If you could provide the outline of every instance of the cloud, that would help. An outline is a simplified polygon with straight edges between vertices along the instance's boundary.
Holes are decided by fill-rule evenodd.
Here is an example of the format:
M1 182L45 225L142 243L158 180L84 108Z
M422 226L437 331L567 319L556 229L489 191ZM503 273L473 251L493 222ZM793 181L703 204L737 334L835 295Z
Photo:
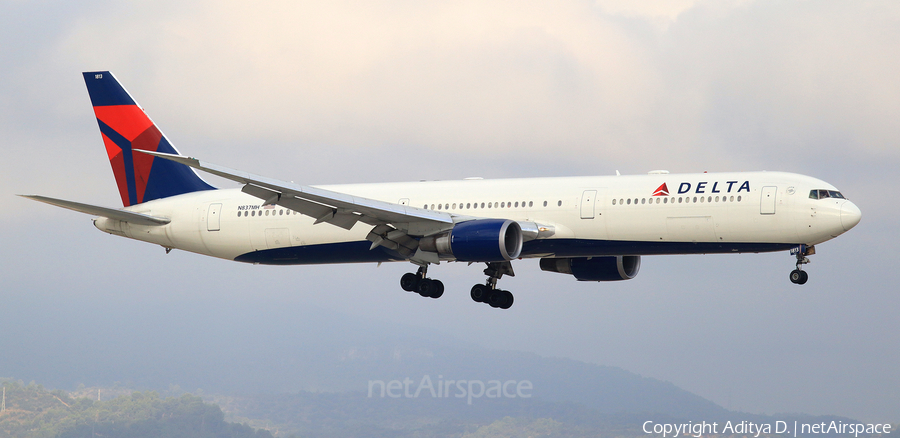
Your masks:
M59 47L84 65L113 67L126 84L138 82L145 93L137 93L142 104L162 107L189 130L220 140L361 148L409 146L496 158L542 156L557 148L592 162L577 171L595 173L601 163L624 163L641 171L671 163L677 169L696 171L697 155L708 154L701 167L744 169L742 162L769 168L771 153L789 146L791 161L818 151L839 152L843 146L880 155L896 155L896 135L890 127L898 112L898 90L892 74L897 71L895 7L854 6L839 2L809 3L672 1L668 2L457 2L342 3L288 2L243 3L206 1L187 6L171 4L161 8L134 3L127 14L84 16ZM750 148L731 158L724 152L738 145ZM652 24L663 17L669 24L662 28ZM654 159L638 168L638 157Z

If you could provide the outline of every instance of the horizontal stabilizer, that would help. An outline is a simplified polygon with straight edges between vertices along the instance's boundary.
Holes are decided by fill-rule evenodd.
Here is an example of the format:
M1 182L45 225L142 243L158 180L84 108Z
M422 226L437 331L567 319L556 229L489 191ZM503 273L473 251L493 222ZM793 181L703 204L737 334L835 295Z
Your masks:
M26 198L68 209L84 213L127 222L139 225L156 226L168 224L171 219L158 217L122 210L103 207L75 202L35 195L18 195Z

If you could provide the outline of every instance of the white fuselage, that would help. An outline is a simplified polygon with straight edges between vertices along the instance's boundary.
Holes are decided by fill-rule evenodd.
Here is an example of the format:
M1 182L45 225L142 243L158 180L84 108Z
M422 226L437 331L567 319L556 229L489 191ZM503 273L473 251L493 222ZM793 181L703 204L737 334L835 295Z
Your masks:
M505 219L553 226L553 236L526 242L521 257L562 257L778 251L802 244L813 245L832 239L853 227L859 220L859 209L844 198L811 199L810 190L836 190L832 185L815 178L783 172L750 172L746 173L657 174L650 175L410 182L321 186L332 191L464 216ZM126 210L171 219L165 226L142 226L99 217L94 224L103 231L172 248L232 260L261 263L288 264L331 263L401 260L399 256L381 248L370 249L366 236L373 226L359 222L350 231L327 223L314 224L315 220L280 206L264 206L262 201L233 188L190 193L134 205Z

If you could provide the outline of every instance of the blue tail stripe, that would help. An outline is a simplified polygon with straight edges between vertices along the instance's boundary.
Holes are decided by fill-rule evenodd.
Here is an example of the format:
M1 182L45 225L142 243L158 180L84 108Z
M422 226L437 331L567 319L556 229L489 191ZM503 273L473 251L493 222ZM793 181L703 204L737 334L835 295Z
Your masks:
M131 142L100 120L97 119L100 131L114 143L121 148L124 162L124 167L126 178L126 182L130 204L133 205L137 203L137 195L132 154Z

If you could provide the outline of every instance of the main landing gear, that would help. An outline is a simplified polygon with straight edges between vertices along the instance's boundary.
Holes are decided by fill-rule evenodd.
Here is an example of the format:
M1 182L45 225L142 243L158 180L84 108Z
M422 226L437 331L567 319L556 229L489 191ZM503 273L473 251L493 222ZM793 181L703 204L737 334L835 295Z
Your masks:
M472 287L470 296L474 301L484 303L496 308L507 309L513 305L514 298L511 292L496 288L497 281L504 275L515 276L510 262L490 262L484 272L489 277L484 284L477 284ZM405 273L400 280L400 286L406 291L415 292L424 297L437 298L442 297L445 288L441 281L427 278L427 264L420 266L416 273Z
M426 278L427 270L427 265L422 265L415 274L411 273L407 273L402 276L400 282L402 289L409 292L415 292L424 297L428 297L436 299L442 296L444 291L444 286L442 281Z
M486 264L489 266L483 271L488 277L485 284L476 284L472 287L470 295L474 301L484 303L496 308L507 309L511 307L514 301L513 294L509 291L497 289L496 286L497 281L505 274L515 276L510 262L492 262Z
M810 263L810 260L805 256L815 254L815 250L814 246L807 247L802 245L801 247L795 254L797 260L796 265L796 269L790 273L790 281L795 284L801 285L806 283L808 279L808 273L802 270L802 265Z

